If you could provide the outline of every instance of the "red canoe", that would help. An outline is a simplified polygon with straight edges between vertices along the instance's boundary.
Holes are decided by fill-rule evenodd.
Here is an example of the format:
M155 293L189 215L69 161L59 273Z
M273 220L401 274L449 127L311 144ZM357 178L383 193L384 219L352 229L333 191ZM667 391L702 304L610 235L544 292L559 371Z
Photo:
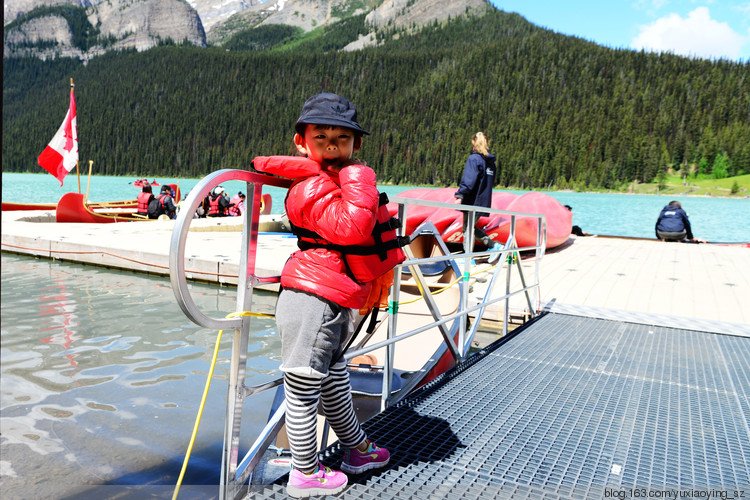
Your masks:
M547 194L535 192L527 193L520 196L505 192L493 192L492 208L517 212L546 215L547 235L546 248L553 248L568 240L572 228L572 213L556 200ZM449 243L459 243L463 242L462 223L463 219L461 213L455 209L412 206L408 208L404 233L411 234L418 225L427 220L432 221L440 232L443 240ZM506 243L510 229L510 216L495 214L480 218L477 225L496 242ZM402 192L397 196L450 203L454 201L455 188L432 189L428 188L417 188ZM516 242L519 247L533 246L536 242L538 219L531 217L518 217L516 221ZM389 204L389 211L394 215L397 209L395 204Z
M530 192L519 196L506 207L507 211L546 215L547 235L546 248L553 248L567 241L570 236L572 227L572 212L568 210L559 202L547 194L536 192ZM516 229L515 234L517 245L521 247L534 246L536 242L538 225L538 219L534 217L518 217L516 221ZM497 227L485 231L494 241L505 242L510 234L510 218L501 221Z
M461 216L442 233L443 240L449 243L463 243L463 217ZM490 214L490 216L480 217L476 226L481 228L486 232L499 226L505 218L509 220L508 216L497 214ZM501 210L506 209L509 204L518 197L516 194L505 192L495 192L492 196L492 208Z
M433 207L419 206L408 206L406 213L406 222L404 234L411 234L420 224L426 220L432 221L435 225L438 231L442 232L455 218L457 214L455 210L445 209L437 209ZM454 195L456 189L448 188L435 189L431 188L416 188L402 192L397 195L401 197L434 201L449 203L455 200ZM397 204L391 202L388 207L390 213L395 216L397 211Z

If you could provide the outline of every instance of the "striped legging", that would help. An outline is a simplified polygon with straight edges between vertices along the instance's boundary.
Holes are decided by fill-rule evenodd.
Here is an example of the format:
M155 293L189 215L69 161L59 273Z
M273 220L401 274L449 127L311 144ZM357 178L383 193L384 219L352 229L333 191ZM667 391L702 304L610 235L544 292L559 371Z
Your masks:
M287 405L286 414L286 424L294 467L303 472L309 473L315 470L318 464L316 430L318 401L321 400L325 416L342 445L349 447L354 447L363 442L366 437L354 413L349 377L345 363L340 362L329 368L329 374L324 379L284 372L285 401Z

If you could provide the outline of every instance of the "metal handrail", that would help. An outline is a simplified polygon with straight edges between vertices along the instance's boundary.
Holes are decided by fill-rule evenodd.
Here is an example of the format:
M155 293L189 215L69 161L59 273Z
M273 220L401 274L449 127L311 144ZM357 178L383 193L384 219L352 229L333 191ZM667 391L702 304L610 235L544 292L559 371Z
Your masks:
M243 170L225 169L214 172L203 178L190 192L177 217L172 235L169 258L170 280L179 305L188 318L195 323L206 328L219 330L233 328L239 328L245 319L241 317L229 318L213 318L202 313L191 297L187 283L184 258L187 238L193 215L206 197L214 188L224 182L231 180L245 181L247 185L247 192L252 193L251 202L247 207L243 219L243 251L240 257L240 270L246 270L244 275L240 272L238 290L251 289L260 279L254 277L255 263L255 245L250 245L250 239L257 239L257 230L259 221L262 185L269 185L280 187L287 187L291 184L290 180L250 172ZM237 309L241 312L248 309Z
M472 221L477 212L494 213L511 216L510 238L501 249L474 252L472 230L469 224L464 237L466 251L460 254L449 254L442 241L438 240L447 255L415 259L406 247L408 260L397 267L391 292L392 304L398 304L400 289L400 268L408 266L435 321L397 336L398 309L393 307L389 316L387 340L349 351L344 356L346 360L385 347L386 357L383 363L383 388L381 406L382 410L406 396L407 391L401 391L395 396L390 395L395 344L405 339L439 327L447 348L458 362L465 358L485 310L490 304L505 300L505 312L503 333L507 334L510 296L525 293L531 316L536 314L529 292L539 293L539 260L543 257L546 240L546 220L544 215L507 211L496 209L398 197L391 197L391 202L398 203L400 220L405 220L408 207L416 205L469 212ZM234 329L230 370L221 472L220 499L233 499L242 493L244 486L284 423L285 404L281 404L244 457L238 463L239 437L243 399L282 384L282 377L253 387L245 387L245 379L250 317L213 318L200 311L190 295L185 270L185 252L187 236L193 215L204 198L216 186L231 179L247 182L247 193L253 193L243 218L243 232L236 312L250 311L254 286L268 279L254 276L258 228L263 185L287 188L292 184L290 180L239 170L220 170L205 177L193 188L178 216L172 236L169 260L171 284L179 306L191 321L208 329ZM535 282L527 286L519 259L515 259L523 287L510 292L511 262L507 262L506 293L499 297L490 297L503 265L496 266L482 303L468 307L468 285L474 257L500 253L500 263L524 250L535 250ZM457 270L456 261L464 260L463 271L459 285L461 298L458 312L442 317L430 294L430 288L421 272L420 264L447 261ZM514 239L516 217L536 217L538 221L537 240L534 246L519 248ZM471 330L467 335L465 316L478 311ZM453 341L458 329L458 342Z
M244 396L243 382L245 378L250 319L247 315L230 318L216 318L206 315L197 307L190 294L185 271L185 250L190 224L198 207L213 188L226 181L237 180L246 182L249 203L243 216L243 227L237 293L236 312L250 311L252 304L253 287L263 280L254 275L259 221L263 185L287 188L292 184L290 180L241 170L225 169L210 174L202 179L191 191L178 215L172 235L169 258L171 283L179 306L190 320L201 326L215 330L234 329L231 354L220 485L220 498L235 498L243 486L235 481L239 448L239 439L241 419L241 403Z

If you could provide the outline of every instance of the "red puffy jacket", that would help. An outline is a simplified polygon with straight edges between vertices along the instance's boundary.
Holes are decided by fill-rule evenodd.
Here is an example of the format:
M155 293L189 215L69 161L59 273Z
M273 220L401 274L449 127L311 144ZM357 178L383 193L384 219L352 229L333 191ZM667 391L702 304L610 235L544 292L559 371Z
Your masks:
M285 203L286 212L291 224L313 231L329 242L338 245L361 245L370 238L375 225L379 198L374 170L364 165L349 165L337 173L322 169L316 161L301 157L271 156L254 158L253 165L259 171L281 176L295 180L288 192ZM340 252L324 248L313 248L294 252L283 268L281 280L281 286L310 292L343 306L357 309L365 305L372 283L357 283L347 272L345 260Z

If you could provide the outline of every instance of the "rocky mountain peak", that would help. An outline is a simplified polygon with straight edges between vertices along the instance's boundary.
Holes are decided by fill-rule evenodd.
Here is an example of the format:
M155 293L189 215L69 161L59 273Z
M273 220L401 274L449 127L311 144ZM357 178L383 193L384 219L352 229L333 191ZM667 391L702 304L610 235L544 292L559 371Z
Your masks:
M43 58L61 56L79 57L84 60L107 51L131 48L145 50L167 39L201 46L220 44L236 33L268 24L288 25L300 28L305 32L366 13L365 23L373 31L348 46L345 50L355 50L375 43L375 32L384 28L417 28L433 22L474 12L483 12L489 5L486 0L127 0L5 0L4 5L4 56L32 54ZM74 34L69 17L71 13L62 13L55 6L62 5L84 9L92 39L80 47L80 33ZM44 12L34 9L38 7L49 7ZM74 39L79 40L78 46L74 45Z
M153 47L163 41L186 42L200 46L206 46L205 32L199 14L183 0L107 0L92 2L88 0L75 0L53 3L48 0L11 0L5 4L4 57L31 54L42 58L57 57L75 57L85 60L108 51L134 48L140 51ZM74 34L73 29L85 32L83 38L81 33ZM88 21L88 27L80 26Z

